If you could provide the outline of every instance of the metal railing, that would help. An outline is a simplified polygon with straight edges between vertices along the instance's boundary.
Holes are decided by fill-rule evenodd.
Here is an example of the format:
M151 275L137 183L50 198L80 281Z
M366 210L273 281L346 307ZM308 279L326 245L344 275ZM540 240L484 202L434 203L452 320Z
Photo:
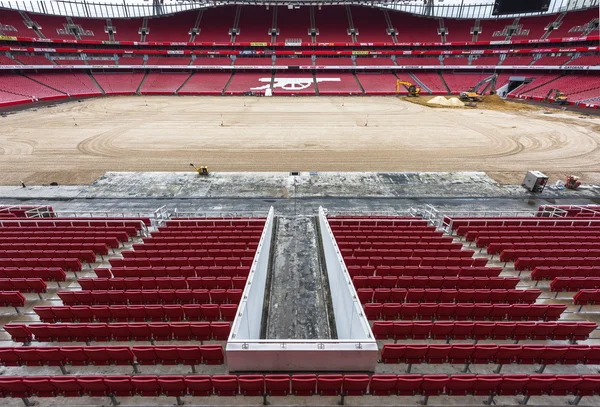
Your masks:
M206 1L184 2L172 0L167 0L162 4L150 4L126 2L100 2L84 0L77 1L61 0L0 0L0 8L5 8L35 13L91 18L133 18L150 17L173 14L185 11L225 5L272 5L294 3L300 6L323 6L328 3L303 0L283 2L273 1L236 1L228 2L220 1L210 2ZM376 6L424 16L465 19L484 19L497 18L492 15L493 7L493 2L476 4L467 4L463 1L459 4L442 4L428 5L420 1L398 1L382 2ZM533 13L501 16L505 18L520 16L531 16L558 13L566 11L586 9L599 6L600 0L552 0L548 11L543 13ZM337 1L335 5L346 4L371 6L371 2L359 1Z

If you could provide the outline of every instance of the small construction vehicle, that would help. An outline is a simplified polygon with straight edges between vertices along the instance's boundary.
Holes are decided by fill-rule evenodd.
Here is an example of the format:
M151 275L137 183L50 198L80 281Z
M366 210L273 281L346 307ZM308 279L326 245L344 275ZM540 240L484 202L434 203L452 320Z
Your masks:
M570 176L566 176L565 187L566 188L572 190L576 190L581 184L580 180L579 182L579 177L572 175L568 175Z
M408 91L408 96L415 97L419 96L421 89L422 88L418 87L410 82L406 81L397 80L396 83L396 95L400 94L401 86L405 86Z
M557 89L551 89L543 100L545 102L550 102L550 99L552 99L552 103L562 105L564 105L568 103L568 99L566 95L559 90Z
M468 91L461 92L459 96L461 100L469 102L479 102L483 101L485 93L492 95L496 93L496 84L498 76L496 73L482 80L472 87L470 87Z
M198 167L196 166L192 163L190 163L190 166L194 168L200 176L208 176L209 174L209 170L207 166L202 166Z

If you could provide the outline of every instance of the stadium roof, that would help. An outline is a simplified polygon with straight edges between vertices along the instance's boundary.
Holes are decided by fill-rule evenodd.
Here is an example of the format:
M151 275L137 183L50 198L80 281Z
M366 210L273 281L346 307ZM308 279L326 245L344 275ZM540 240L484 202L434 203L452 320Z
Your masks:
M379 6L415 14L435 17L473 19L493 18L492 11L495 0L0 0L0 8L16 9L36 13L72 16L76 17L119 18L145 17L172 14L188 10L229 4L306 6L307 5L319 6L349 4L371 6ZM600 0L551 0L550 7L547 13L556 13L565 11L598 7Z

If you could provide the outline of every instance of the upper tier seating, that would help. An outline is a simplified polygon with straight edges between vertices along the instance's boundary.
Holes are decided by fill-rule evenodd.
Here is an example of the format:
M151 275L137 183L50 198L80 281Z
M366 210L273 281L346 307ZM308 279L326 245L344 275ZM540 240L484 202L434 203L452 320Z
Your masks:
M69 291L59 291L58 295L65 305L102 305L127 304L131 305L146 304L185 304L224 303L238 303L242 292L240 288L186 289L131 289L127 288L119 290L91 290Z
M374 8L366 8L350 7L354 27L358 33L356 37L358 42L364 43L377 42L393 42L392 36L387 33L387 25L384 14L381 10Z
M421 289L387 288L361 288L357 289L358 298L363 304L372 302L381 303L419 303L423 302L432 303L482 303L486 302L495 303L505 303L509 304L518 303L534 303L542 291L535 289L521 290L513 289L435 289L431 288Z
M271 42L271 38L270 29L272 28L273 16L273 9L257 6L253 6L249 7L242 7L238 25L239 34L235 36L235 43L260 42Z
M153 18L149 18L147 24L149 31L146 37L146 41L155 42L189 42L191 37L190 31L194 28L198 15L198 11L193 10L175 14L167 18L159 17Z

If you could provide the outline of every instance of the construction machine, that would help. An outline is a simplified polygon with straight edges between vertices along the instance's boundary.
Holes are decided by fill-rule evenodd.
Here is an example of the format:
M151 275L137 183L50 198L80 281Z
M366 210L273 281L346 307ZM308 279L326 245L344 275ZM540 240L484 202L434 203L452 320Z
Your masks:
M202 166L198 167L196 166L192 163L190 163L190 166L194 168L200 176L208 176L209 174L209 170L207 166Z
M498 76L499 75L495 74L483 79L474 86L470 87L468 91L461 92L459 96L461 100L472 102L479 102L483 101L485 93L492 95L496 93L496 84Z
M408 91L408 96L416 97L420 95L421 88L416 86L410 82L406 81L397 80L396 83L396 95L400 94L401 86L405 86Z
M553 99L553 103L555 104L564 105L568 103L568 99L566 95L559 90L557 89L550 89L543 101L545 102L549 102L551 97Z

